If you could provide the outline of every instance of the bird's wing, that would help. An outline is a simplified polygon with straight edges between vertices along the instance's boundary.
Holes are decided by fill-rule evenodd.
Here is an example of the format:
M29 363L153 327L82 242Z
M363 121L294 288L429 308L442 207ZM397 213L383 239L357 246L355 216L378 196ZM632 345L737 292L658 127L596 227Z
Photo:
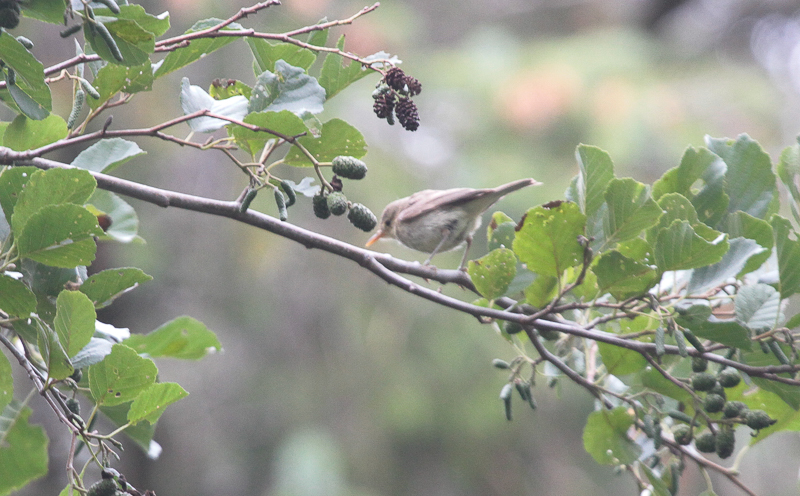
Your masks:
M450 206L474 199L488 191L469 188L456 188L446 190L425 190L415 193L409 197L409 203L408 207L402 210L398 216L398 220L411 220L420 216L430 211L431 205L435 204L441 206Z

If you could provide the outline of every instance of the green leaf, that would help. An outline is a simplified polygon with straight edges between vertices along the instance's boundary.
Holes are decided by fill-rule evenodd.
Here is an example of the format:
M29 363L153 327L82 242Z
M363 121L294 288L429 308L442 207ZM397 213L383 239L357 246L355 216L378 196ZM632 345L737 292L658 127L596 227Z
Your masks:
M274 71L266 70L258 76L256 84L252 90L247 113L266 111L274 111L289 110L298 115L302 115L307 113L316 114L322 112L325 99L325 91L319 84L316 79L306 74L303 68L293 66L282 60L277 60Z
M28 220L17 239L20 256L57 267L68 268L89 264L95 259L96 244L93 237L102 234L102 229L98 226L96 217L84 207L72 204L50 205L42 208Z
M721 261L715 264L696 268L693 272L688 287L690 293L697 294L723 283L729 279L736 276L744 269L745 265L752 257L761 253L766 250L753 240L741 237L730 239L730 248Z
M144 241L138 235L138 230L139 222L138 217L133 207L119 196L106 190L96 189L89 201L90 205L99 212L107 215L111 218L112 223L100 237L100 239L111 239L123 243L129 243L133 241Z
M583 259L583 248L578 242L578 236L583 234L586 219L576 203L566 202L554 208L548 209L541 206L534 207L527 212L523 225L516 235L513 245L513 249L521 261L532 271L542 275L559 278L567 268L578 265Z
M32 18L51 23L63 25L64 19L65 4L63 0L27 0L19 4L22 9L22 14L26 17Z
M326 45L329 33L329 29L316 29L318 30L311 31L308 38L307 43L314 46L324 47ZM327 17L324 17L318 21L316 25L326 24L328 21Z
M524 292L527 303L537 308L541 308L552 300L556 296L558 289L558 285L559 279L553 276L548 276L540 274L534 274L535 278L525 289Z
M800 224L800 189L797 187L800 182L800 145L796 144L795 145L785 148L781 154L777 167L777 172L778 176L790 194L791 197L790 206L795 222Z
M113 269L107 269L92 275L81 285L80 290L83 293L91 300L95 308L102 308L108 305L115 299L123 294L136 288L140 284L152 280L152 276L146 274L138 268L117 268Z
M640 461L638 466L645 474L652 487L652 494L655 496L673 496L673 494L668 488L666 483L656 475L650 467Z
M583 434L584 448L598 463L608 465L631 464L638 458L641 452L641 447L628 437L627 432L634 422L634 417L628 413L625 407L618 407L611 410L602 409L589 414Z
M214 333L207 329L204 324L188 316L183 316L166 323L157 329L146 335L133 335L128 339L124 343L138 352L153 357L168 357L194 360L202 358L212 351L218 351L223 348Z
M84 24L84 36L96 53L104 60L112 64L123 65L129 67L142 65L149 62L149 55L153 53L155 48L155 36L133 20L104 16L96 16L97 21L102 23L106 27L117 46L122 57L121 61L115 57L106 40L99 34L99 30L93 29L89 22Z
M490 222L487 228L487 234L488 248L490 251L501 247L511 247L515 236L515 232L516 223L506 214L498 211L493 214Z
M28 421L32 411L29 407L23 407L21 403L14 401L7 405L0 415L0 437L3 441L0 445L0 494L4 495L21 488L31 481L47 474L48 470L48 439L43 427L30 425Z
M603 237L594 239L593 248L599 252L614 246L618 243L638 236L643 230L648 228L657 222L662 213L661 207L650 197L649 187L630 178L612 179L608 184L604 196L607 207L603 220Z
M647 365L641 375L641 382L643 386L655 392L659 393L683 403L690 405L692 398L689 392L672 382L651 366Z
M11 365L5 354L0 353L0 412L12 401L14 392L12 371Z
M53 324L59 340L70 358L76 354L88 344L94 333L96 316L94 306L86 295L78 291L63 290L58 296L56 302L56 314Z
M709 224L716 224L724 215L727 210L729 200L724 189L726 166L720 157L705 148L696 149L691 147L686 150L679 166L668 171L658 180L653 184L653 197L658 200L667 193L677 193L690 200L701 220ZM699 190L694 188L697 183L702 185Z
M10 88L12 97L21 110L30 118L40 120L47 116L52 109L52 101L49 86L45 83L44 66L13 36L4 30L0 34L0 53L6 66L14 70L16 75L16 84ZM5 146L10 146L6 141ZM24 93L25 97L19 95Z
M741 134L736 140L706 138L706 143L709 149L723 159L727 166L727 171L725 175L725 190L730 200L728 207L728 212L743 211L757 218L764 218L767 214L776 192L776 179L769 156L758 143L745 134Z
M736 319L754 333L759 334L775 328L783 323L785 318L780 308L781 302L779 293L771 286L764 284L756 284L742 287L736 294L735 303Z
M684 326L693 332L697 337L706 339L729 346L746 350L752 350L752 343L750 337L750 331L738 322L733 320L720 320L712 316L705 321L693 323Z
M200 110L209 110L215 114L238 120L243 119L247 114L247 100L242 96L235 96L222 100L216 100L201 88L195 85L190 85L188 78L184 77L181 82L180 103L185 116ZM196 132L213 132L229 124L229 121L206 116L192 119L188 122L192 130Z
M660 280L660 274L648 265L624 256L619 252L614 250L602 254L597 262L591 269L596 275L599 289L604 293L609 293L620 301L635 296L644 294Z
M254 68L256 77L266 71L274 71L277 60L282 60L287 64L307 70L313 64L316 59L316 55L313 51L288 43L280 43L272 44L263 39L248 37L246 41L252 52L254 57Z
M11 220L12 230L19 237L29 218L46 206L64 204L83 204L90 197L96 186L96 181L87 171L64 169L38 170L32 174L25 185L17 200Z
M156 442L152 440L155 430L155 425L148 423L140 423L136 425L128 426L123 432L131 439L147 454L148 458L153 460L157 459L161 451L161 447ZM100 407L101 412L112 421L115 426L120 427L128 423L127 416L132 403L120 404L122 405L108 406L104 405Z
M108 173L133 158L137 156L146 154L146 152L140 149L137 143L118 138L102 139L81 152L71 163L72 166L92 171L104 173Z
M37 102L21 87L17 84L5 86L14 105L8 105L13 109L18 109L22 114L31 119L37 120L41 120L50 115L49 111L43 106ZM11 103L5 99L0 92L0 98L7 103ZM5 81L8 82L8 77Z
M268 111L250 113L244 118L244 122L281 133L288 136L296 136L309 131L300 117L288 110L277 112ZM255 131L239 126L232 126L232 134L238 146L251 154L254 158L261 153L267 141L275 139L274 135L261 131Z
M28 317L31 313L36 311L36 298L33 292L21 281L13 278L6 274L0 273L0 310L12 317Z
M111 352L112 348L115 343L103 338L92 337L87 345L85 346L70 359L75 369L82 369L100 362Z
M684 270L706 266L720 261L729 248L729 244L724 234L712 239L705 239L698 234L688 221L675 220L669 227L661 230L656 238L654 245L654 254L656 263L661 271Z
M121 91L128 93L135 93L152 90L154 78L152 65L148 61L142 64L129 67L115 64L107 64L99 70L92 84L100 94L100 99L87 97L87 103L91 109L95 110Z
M235 41L236 37L220 37L216 38L204 38L192 40L188 46L178 48L168 54L155 71L154 76L156 78L166 75L188 65L201 58ZM221 19L211 18L196 22L185 34L195 33L218 25L224 21ZM232 23L221 29L221 31L234 30L239 30L243 29L241 25L237 23Z
M778 395L772 392L762 389L758 389L736 399L744 402L751 409L756 409L765 411L769 416L778 422L767 428L760 430L751 440L751 445L756 443L776 432L785 431L796 431L800 430L800 412L793 408Z
M108 406L119 405L133 400L156 381L158 370L152 360L140 356L131 348L123 344L116 344L109 355L101 362L91 366L88 371L91 394L97 404Z
M178 383L167 383L157 383L152 385L145 390L141 392L133 402L127 415L127 420L133 424L137 424L144 420L151 424L155 424L167 406L189 395Z
M215 100L223 100L237 95L244 96L248 101L252 93L252 88L241 81L229 79L227 80L220 80L213 80L209 87L209 93Z
M597 147L580 144L576 150L576 157L580 168L580 172L576 179L575 190L577 197L569 199L578 204L582 212L588 217L592 217L596 215L605 201L605 192L609 184L614 177L614 167L613 162L607 152Z
M36 319L37 335L37 343L41 354L47 366L47 374L49 379L56 380L64 379L69 376L74 372L74 368L63 345L60 341L58 334L52 329L39 319Z
M23 166L21 167L12 167L6 168L0 174L0 206L9 225L11 224L11 218L19 197L28 181L33 173L40 170L32 166Z
M121 11L117 14L113 14L109 9L95 9L96 15L105 16L115 16L121 19L128 19L134 21L142 28L157 37L161 36L167 32L170 26L169 13L165 12L157 16L152 15L146 12L144 8L140 5L126 4L128 5L119 5Z
M505 293L516 274L517 259L513 251L507 248L499 248L489 252L486 256L468 263L468 273L473 283L480 294L490 300L498 298Z
M738 275L740 277L757 269L770 257L774 244L772 228L769 222L754 217L742 211L738 211L727 215L724 220L724 224L718 226L732 238L742 237L753 240L759 245L765 249L762 252L751 255L744 267Z
M42 120L34 120L30 119L24 115L19 114L6 129L3 138L4 146L16 151L21 151L32 150L55 142L67 136L68 132L66 123L59 115L51 114Z
M647 366L647 361L640 353L617 346L600 342L597 342L603 365L604 364L608 372L616 376L622 376L639 372Z
M374 72L361 67L362 65L333 53L328 53L325 57L321 71L319 80L319 84L325 89L326 95L326 99L330 99L354 82ZM337 42L337 47L344 52L345 37L343 34Z
M797 239L797 234L792 228L790 221L778 215L774 215L770 221L773 228L773 235L778 263L779 281L779 287L781 298L786 298L800 291L800 240Z
M303 146L320 162L330 162L338 155L351 156L361 159L366 153L366 143L361 133L354 127L342 120L334 118L324 123L320 133L320 137L306 136L299 138L298 142ZM284 162L288 165L309 167L313 165L306 155L299 151L296 147L292 147L284 158Z

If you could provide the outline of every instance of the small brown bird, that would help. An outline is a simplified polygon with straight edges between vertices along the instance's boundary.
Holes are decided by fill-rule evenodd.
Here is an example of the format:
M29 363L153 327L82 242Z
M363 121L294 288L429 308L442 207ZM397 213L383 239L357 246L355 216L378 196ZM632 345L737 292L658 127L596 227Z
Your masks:
M460 268L465 268L468 252L474 233L481 224L481 215L491 206L506 195L524 187L541 184L533 179L521 179L495 188L484 189L459 188L444 190L423 190L408 197L397 200L386 206L381 217L378 231L366 242L367 248L381 238L391 238L410 248L430 254L424 264L429 264L433 256L438 253L453 250L466 242L466 247Z

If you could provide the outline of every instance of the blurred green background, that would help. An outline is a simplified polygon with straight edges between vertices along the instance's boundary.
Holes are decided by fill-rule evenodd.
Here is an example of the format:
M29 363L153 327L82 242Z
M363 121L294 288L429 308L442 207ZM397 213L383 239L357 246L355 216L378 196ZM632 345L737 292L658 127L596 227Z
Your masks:
M357 265L227 220L131 201L139 213L145 245L102 245L94 269L136 265L155 278L102 312L99 319L141 334L183 313L196 317L217 333L226 351L197 363L158 361L161 379L180 382L191 394L160 419L155 439L165 448L159 460L151 461L130 444L118 468L138 489L154 489L159 495L368 496L435 495L604 495L637 494L631 478L596 464L582 448L582 427L594 404L585 392L565 382L550 390L542 379L533 391L540 407L534 412L517 402L513 422L506 422L498 394L507 376L490 365L492 358L512 359L516 352L488 326L390 287ZM364 56L383 49L402 58L404 70L422 81L423 93L415 98L423 125L413 134L376 119L370 109L377 76L366 77L329 102L321 120L340 117L362 130L369 145L367 180L347 183L348 197L380 212L386 203L424 188L489 187L522 177L535 177L545 185L515 193L496 206L516 218L533 205L560 198L577 169L573 150L581 142L609 150L619 174L649 183L677 164L686 146L702 146L704 135L733 137L745 131L760 142L774 158L800 131L800 3L795 1L701 0L673 1L385 0L377 11L331 33L330 43L346 32L347 49ZM155 186L221 199L234 199L246 185L246 178L220 154L183 149L154 140L139 140L149 153L119 169L119 175ZM113 109L115 128L149 126L181 115L178 97L180 76L206 88L214 78L236 78L252 83L251 56L239 41L181 72L159 80L152 92L138 95L130 107ZM742 480L761 494L795 495L800 445L796 435L783 433L753 447L743 460ZM347 0L287 0L243 21L246 26L274 32L352 15L366 4ZM175 0L142 3L151 14L170 10L174 36L205 17L227 17L248 3ZM63 468L69 438L39 401L35 420L48 424L51 437L51 474L18 494L57 494L67 481ZM290 210L290 222L361 246L368 237L341 219L314 219L308 199ZM48 66L74 53L72 43L27 20L17 29L38 44L35 54ZM691 465L684 474L680 494L698 494L706 488L702 475ZM54 85L57 113L69 114L69 84ZM422 260L425 256L389 243L374 246L403 258ZM257 198L251 207L275 215L272 198ZM712 476L719 495L739 494L733 486ZM437 265L456 267L460 253L437 256ZM470 252L474 259L486 251L480 235ZM307 170L288 170L284 176L299 181ZM470 301L474 296L457 288L444 290ZM172 130L180 137L189 133L186 126Z

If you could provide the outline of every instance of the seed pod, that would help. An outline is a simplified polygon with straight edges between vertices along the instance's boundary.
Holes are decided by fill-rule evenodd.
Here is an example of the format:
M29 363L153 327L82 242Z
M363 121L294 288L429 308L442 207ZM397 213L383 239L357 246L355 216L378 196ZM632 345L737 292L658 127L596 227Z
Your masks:
M104 41L112 55L117 61L122 62L123 60L123 56L116 42L111 34L103 23L96 20L92 25L94 26L97 32Z
M515 380L514 385L520 397L524 401L529 401L530 391L530 384L524 381L519 380Z
M670 417L674 419L688 424L692 424L693 419L685 413L677 410L671 410L666 414Z
M548 341L555 341L560 339L561 335L560 331L540 329L537 331L542 338Z
M285 199L281 191L276 188L274 191L274 196L279 213L279 217L281 221L286 221L288 218L288 214Z
M119 14L120 13L120 9L117 3L113 0L94 0L104 5L115 14Z
M286 193L287 200L286 201L286 208L290 207L295 204L296 200L296 195L295 191L291 185L284 180L280 182L281 189Z
M508 334L515 334L520 332L523 331L523 327L518 323L509 321L505 321L504 324L504 331Z
M771 340L768 345L773 354L774 354L780 363L784 365L791 365L790 361L781 348L779 344L776 340Z
M17 36L16 39L19 43L23 45L26 49L30 51L34 48L34 43L29 39L23 36Z
M693 436L692 430L690 426L686 424L679 424L673 427L673 436L676 442L680 445L687 445L691 443Z
M723 397L724 398L726 398L726 393L724 388L717 382L712 389L708 391L708 394L716 394Z
M735 446L735 440L733 428L729 426L723 426L718 432L715 439L715 453L721 458L728 458L733 453Z
M63 30L59 32L59 34L62 38L66 38L76 33L81 30L82 26L82 24L76 24L71 26L70 26Z
M707 395L703 403L703 408L706 412L711 413L716 413L722 411L725 404L725 398L717 394L712 393Z
M66 401L66 405L69 410L76 415L80 415L80 403L74 398L68 398Z
M87 496L114 496L118 488L116 482L112 479L102 479L96 482L90 487L88 491Z
M716 445L715 436L711 431L706 431L699 435L695 437L695 446L698 451L706 453L711 453L716 451Z
M774 419L771 419L765 411L761 410L749 410L744 415L747 426L756 431L771 426L778 421Z
M17 27L19 23L20 14L18 10L19 8L17 3L12 1L11 5L18 7L15 9L11 7L4 8L0 8L0 28L13 29Z
M67 121L67 128L72 130L75 126L82 110L85 100L85 92L80 88L78 88L75 93L75 96L72 109Z
M713 389L717 384L717 380L715 376L709 373L704 372L692 374L691 381L692 388L696 391L709 391Z
M683 329L682 331L686 339L695 349L701 353L705 353L705 349L700 341L692 332L687 329Z
M676 343L680 357L686 358L688 355L687 345L683 333L673 326L673 336L676 342Z
M357 203L353 203L350 207L348 215L348 219L352 225L366 232L368 232L374 229L378 222L376 216L364 205Z
M100 93L84 78L77 78L81 86L92 98L97 99L101 97Z
M77 383L81 381L83 373L82 374L82 369L78 368L79 369L75 369L70 377L73 380Z
M655 348L655 352L658 357L664 356L665 352L665 330L663 326L659 326L656 330L654 340Z
M334 215L339 216L344 214L347 210L347 200L344 194L340 192L332 192L327 197L327 205L330 212Z
M741 377L739 373L734 369L729 368L724 370L718 374L718 380L720 384L723 388L731 388L736 386L741 382Z
M501 390L500 395L500 399L504 401L505 414L508 421L512 421L512 412L511 407L513 388L511 384L507 382Z
M493 359L492 364L495 368L502 369L510 369L510 365L505 361L500 359Z
M698 356L692 357L692 372L706 372L708 365L708 360Z
M349 179L358 180L364 178L367 172L367 166L363 161L351 156L337 156L332 161L332 171L339 176Z
M243 213L247 211L250 205L257 195L258 190L254 188L248 187L246 191L245 195L239 207L239 211Z
M724 418L733 418L741 416L748 411L748 407L745 403L738 401L729 401L731 402L726 402L723 408L723 414Z
M643 429L648 438L653 439L655 436L654 418L649 414L645 414L643 418Z
M326 197L323 194L319 193L312 198L312 203L313 209L315 216L321 219L327 219L331 214L330 210L329 210Z
M16 85L16 74L14 70L10 67L8 67L6 80L8 86L12 86Z

